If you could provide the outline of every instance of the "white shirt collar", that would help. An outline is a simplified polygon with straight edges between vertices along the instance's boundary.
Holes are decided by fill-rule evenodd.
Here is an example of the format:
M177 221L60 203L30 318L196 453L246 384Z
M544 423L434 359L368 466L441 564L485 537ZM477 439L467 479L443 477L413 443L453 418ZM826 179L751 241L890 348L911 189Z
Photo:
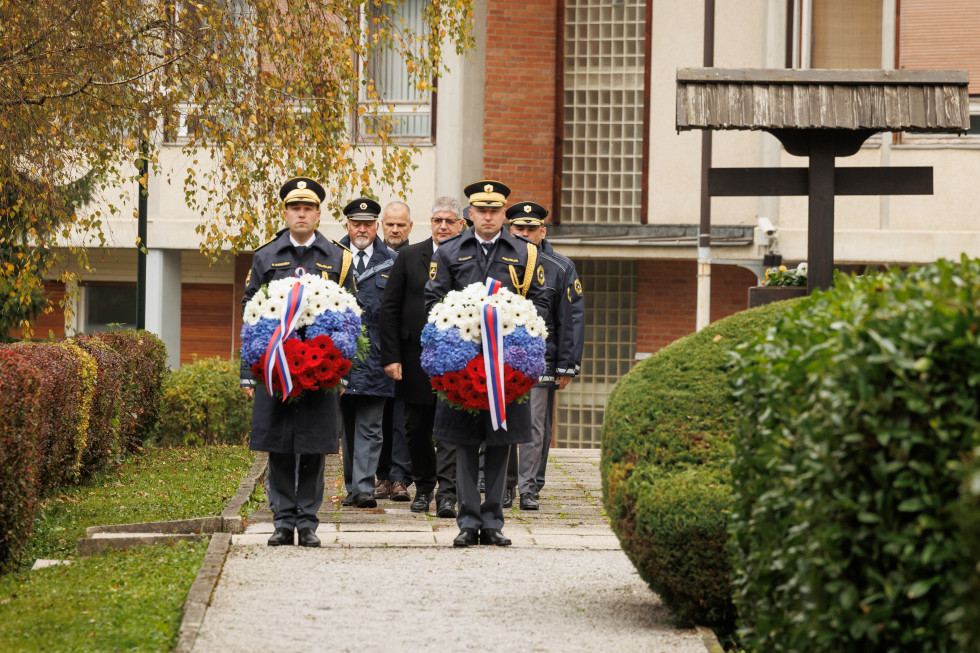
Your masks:
M489 244L494 245L500 237L500 232L498 232L491 240L485 241L478 236L480 235L474 234L477 240L481 245L485 244Z
M315 233L310 236L309 240L304 243L300 243L293 237L292 233L289 233L289 239L291 243L294 247L303 246L308 246L312 245L315 239L316 235Z
M353 252L352 252L355 258L355 265L361 252L363 251L365 255L365 265L367 265L371 259L373 255L374 247L372 241L364 250L359 250L355 247Z

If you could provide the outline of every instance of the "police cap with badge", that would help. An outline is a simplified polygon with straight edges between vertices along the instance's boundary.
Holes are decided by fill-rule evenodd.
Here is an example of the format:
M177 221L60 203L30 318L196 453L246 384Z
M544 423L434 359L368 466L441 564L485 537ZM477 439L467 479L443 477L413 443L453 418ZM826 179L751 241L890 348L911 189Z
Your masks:
M281 188L279 194L285 206L292 203L303 202L315 204L318 208L325 198L326 193L322 186L315 180L303 177L297 177L287 181Z
M527 201L517 203L508 208L506 212L506 216L511 225L541 226L548 215L548 211L538 204L534 202Z
M471 206L476 207L500 207L504 206L511 191L509 187L500 182L492 180L482 180L470 184L464 188L464 193L467 197Z
M344 215L348 220L363 221L369 221L377 220L381 212L381 207L379 203L369 198L364 197L360 197L351 201L343 210Z

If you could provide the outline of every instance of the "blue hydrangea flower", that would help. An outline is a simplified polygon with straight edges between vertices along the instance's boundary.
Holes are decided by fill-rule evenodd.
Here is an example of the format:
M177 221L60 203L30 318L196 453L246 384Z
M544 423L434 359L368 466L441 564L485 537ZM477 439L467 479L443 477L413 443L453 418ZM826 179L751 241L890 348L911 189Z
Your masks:
M340 351L342 356L347 359L352 359L356 356L357 350L357 339L349 334L342 331L338 331L329 334L336 348Z
M531 336L523 326L517 326L512 333L504 337L504 362L511 367L532 378L536 378L545 372L544 358L546 349L546 342L544 338Z
M424 371L431 376L439 376L448 372L461 370L475 357L481 355L481 349L478 344L461 339L458 328L454 327L441 331L434 323L429 323L423 330L421 340L423 347L423 351L420 362Z
M241 355L246 364L251 365L259 361L265 352L272 334L279 325L279 320L268 318L262 318L254 325L244 325L241 333L242 337L242 344Z

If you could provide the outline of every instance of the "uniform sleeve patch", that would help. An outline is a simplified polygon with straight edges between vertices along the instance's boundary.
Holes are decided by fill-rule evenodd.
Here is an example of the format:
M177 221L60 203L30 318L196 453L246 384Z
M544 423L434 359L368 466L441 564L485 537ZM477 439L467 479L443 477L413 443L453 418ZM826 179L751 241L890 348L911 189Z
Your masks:
M429 276L430 280L434 280L436 276L437 272L437 262L431 261L429 269Z
M543 285L545 284L545 274L543 266L539 265L537 269L537 279L540 284Z
M249 269L245 281L245 285L246 287L250 285L252 271L253 270Z
M583 288L581 283L579 279L576 279L574 283L575 290L577 294L581 295L583 291Z

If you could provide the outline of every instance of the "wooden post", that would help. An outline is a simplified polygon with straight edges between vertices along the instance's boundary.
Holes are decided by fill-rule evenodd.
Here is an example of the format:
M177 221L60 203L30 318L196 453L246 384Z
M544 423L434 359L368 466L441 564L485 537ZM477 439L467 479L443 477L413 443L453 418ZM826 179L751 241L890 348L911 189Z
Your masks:
M808 260L808 292L818 289L826 289L831 287L833 282L834 258L835 155L835 144L832 138L810 138L809 167L809 209Z

